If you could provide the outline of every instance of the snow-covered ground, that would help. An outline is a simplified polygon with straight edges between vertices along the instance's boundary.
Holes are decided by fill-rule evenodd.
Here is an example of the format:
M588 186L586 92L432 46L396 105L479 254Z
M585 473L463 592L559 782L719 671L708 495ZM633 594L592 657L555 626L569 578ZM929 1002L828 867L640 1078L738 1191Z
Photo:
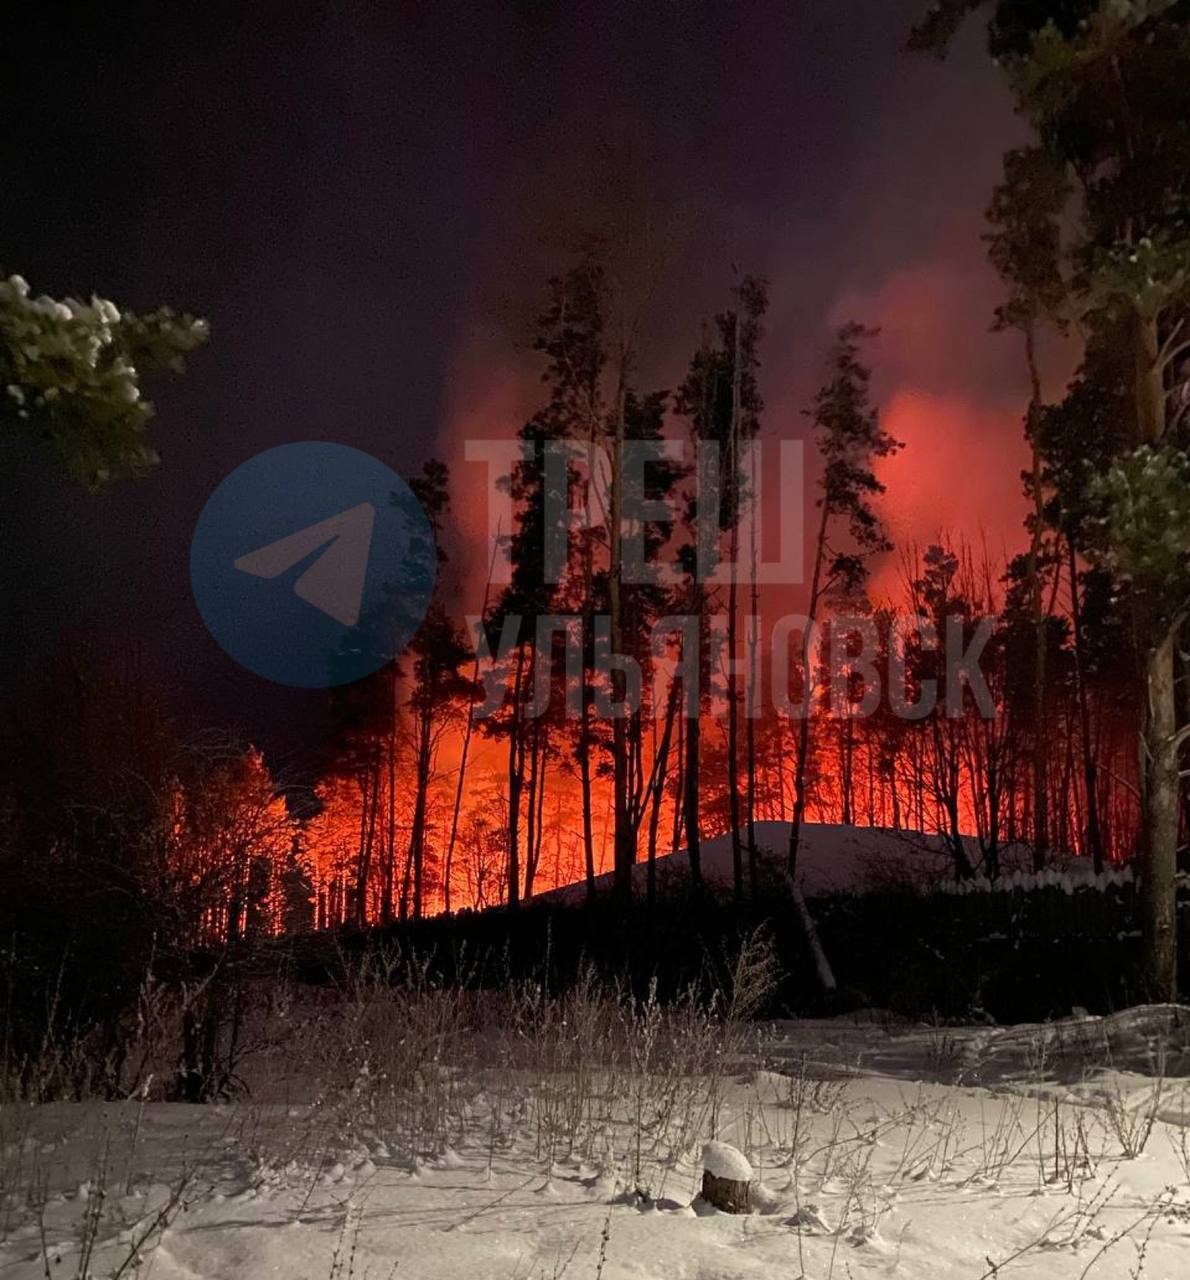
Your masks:
M384 1070L373 1064L347 1088L303 1099L293 1082L278 1085L268 1101L192 1108L149 1102L0 1107L0 1275L6 1280L135 1275L166 1280L353 1277L366 1280L678 1280L1027 1277L1179 1280L1190 1273L1190 1026L1184 1011L1151 1007L1106 1019L1078 1018L1042 1027L948 1029L903 1024L881 1015L762 1026L721 1070L683 1077L652 1069L648 1013L626 1059L606 1073L593 1050L561 1061L558 1038L536 1070L500 1051L482 1068L419 1067L411 1089L375 1105ZM751 1216L722 1215L697 1201L704 1142L729 1142L747 1157L756 1178ZM432 1149L408 1138L417 1132L434 1135Z
M891 886L912 885L921 889L947 887L954 882L953 858L941 836L912 832L841 825L808 823L803 826L799 846L797 884L807 898L842 892L859 892ZM730 890L733 878L733 854L730 833L702 841L700 848L703 873L706 883ZM758 822L755 829L757 845L763 865L778 873L785 870L791 824L784 822ZM1030 852L1024 845L1002 849L1003 884L1017 888L1029 882ZM681 883L689 878L689 855L686 849L656 858L659 884ZM1065 859L1042 881L1075 884L1094 880L1086 859ZM538 896L573 901L584 900L585 886L574 885ZM982 864L976 838L964 837L964 848L976 869ZM645 864L638 864L634 871L638 887L643 889L648 870ZM605 887L611 883L609 874L600 878ZM974 885L987 887L986 882L977 880ZM747 834L743 844L747 858Z

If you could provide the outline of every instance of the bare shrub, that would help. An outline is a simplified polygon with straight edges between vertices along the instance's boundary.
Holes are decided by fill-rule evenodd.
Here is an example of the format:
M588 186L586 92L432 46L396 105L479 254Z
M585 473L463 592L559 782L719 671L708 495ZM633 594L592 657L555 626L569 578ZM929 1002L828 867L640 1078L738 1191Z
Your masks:
M1131 1160L1141 1156L1147 1147L1160 1111L1165 1091L1164 1073L1155 1079L1152 1088L1147 1088L1138 1103L1135 1095L1130 1097L1122 1088L1118 1079L1113 1079L1111 1086L1102 1096L1104 1115L1108 1129L1119 1145L1123 1158Z

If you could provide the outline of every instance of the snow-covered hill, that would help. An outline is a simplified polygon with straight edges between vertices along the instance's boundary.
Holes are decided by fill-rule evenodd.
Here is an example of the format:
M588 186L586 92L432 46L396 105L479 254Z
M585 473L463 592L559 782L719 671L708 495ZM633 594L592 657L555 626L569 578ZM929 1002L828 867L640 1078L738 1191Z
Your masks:
M953 881L953 860L942 837L915 832L825 824L803 824L799 850L796 883L807 898L842 892L862 892L887 886L911 884L923 889ZM730 833L702 841L701 856L704 879L712 886L729 889L733 881L733 853ZM756 843L763 867L775 874L783 871L786 863L791 824L783 822L756 823ZM689 853L685 850L657 858L658 884L672 886L689 879ZM1018 846L1001 857L1006 871L1016 871L1028 864L1028 850ZM581 886L572 886L545 896L571 900L586 892ZM965 841L968 856L976 867L981 863L978 844L972 837ZM642 862L635 870L637 884L643 891L648 867ZM743 838L743 858L747 876L748 842L746 832ZM600 888L610 887L610 873L599 878Z
M1078 887L1106 887L1127 882L1133 877L1129 867L1112 867L1096 878L1089 859L1068 855L1052 855L1044 872L1032 872L1030 847L1020 843L1000 848L1000 877L991 882L982 875L983 859L977 838L964 836L964 850L977 876L957 884L952 854L944 837L912 831L827 824L804 824L800 841L796 882L803 895L808 899L839 893L861 893L897 887L964 893L1055 887L1071 892ZM730 833L702 840L701 861L705 882L720 890L730 890L733 883L733 853ZM760 864L767 875L782 875L787 861L790 824L785 822L759 822L755 829ZM685 849L657 857L657 879L663 890L689 881L689 852ZM586 893L582 883L538 895L540 900L579 901ZM635 869L636 886L643 893L647 877L647 864L642 862ZM596 878L600 890L611 889L611 872ZM748 835L742 837L744 873L748 877Z

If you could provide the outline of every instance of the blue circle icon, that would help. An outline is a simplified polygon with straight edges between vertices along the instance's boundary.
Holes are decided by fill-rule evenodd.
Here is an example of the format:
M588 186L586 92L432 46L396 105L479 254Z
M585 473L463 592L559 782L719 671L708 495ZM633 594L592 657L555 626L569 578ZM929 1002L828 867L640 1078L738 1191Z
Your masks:
M200 514L191 543L191 577L195 599L205 624L222 648L240 664L273 682L313 689L350 683L376 671L405 647L423 620L434 590L437 558L430 522L410 487L391 469L362 451L337 443L304 441L261 452L231 472L213 492Z

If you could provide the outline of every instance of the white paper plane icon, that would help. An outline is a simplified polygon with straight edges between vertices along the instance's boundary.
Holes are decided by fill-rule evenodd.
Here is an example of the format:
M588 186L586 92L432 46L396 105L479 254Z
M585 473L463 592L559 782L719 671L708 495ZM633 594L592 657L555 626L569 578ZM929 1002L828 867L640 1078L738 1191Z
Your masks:
M327 550L295 581L293 589L297 596L342 624L353 627L359 619L368 564L375 511L371 503L362 503L234 560L234 568L260 578L274 579L324 545Z

